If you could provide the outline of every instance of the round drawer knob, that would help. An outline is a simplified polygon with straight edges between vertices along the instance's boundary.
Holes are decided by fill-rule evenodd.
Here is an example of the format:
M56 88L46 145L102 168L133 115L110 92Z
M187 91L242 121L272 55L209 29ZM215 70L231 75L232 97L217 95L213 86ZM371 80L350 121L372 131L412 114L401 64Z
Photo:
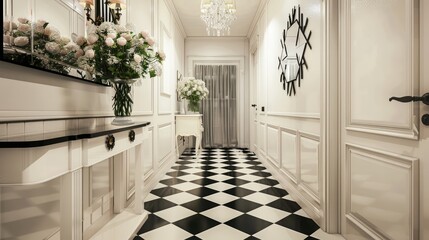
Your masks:
M115 145L115 137L112 135L108 135L106 138L105 145L106 143L106 147L109 151L113 149Z

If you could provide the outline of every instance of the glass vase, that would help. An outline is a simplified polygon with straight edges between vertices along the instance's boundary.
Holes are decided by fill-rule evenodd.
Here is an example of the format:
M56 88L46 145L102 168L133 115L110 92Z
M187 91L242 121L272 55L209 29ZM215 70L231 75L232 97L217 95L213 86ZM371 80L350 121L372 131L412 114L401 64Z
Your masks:
M188 102L187 109L189 114L199 114L199 108L200 104L199 101L194 101L188 100Z
M133 101L131 91L132 89L131 80L111 80L112 85L115 90L115 94L113 98L113 105L112 105L115 118L112 124L117 125L126 125L134 123L130 117L132 112Z

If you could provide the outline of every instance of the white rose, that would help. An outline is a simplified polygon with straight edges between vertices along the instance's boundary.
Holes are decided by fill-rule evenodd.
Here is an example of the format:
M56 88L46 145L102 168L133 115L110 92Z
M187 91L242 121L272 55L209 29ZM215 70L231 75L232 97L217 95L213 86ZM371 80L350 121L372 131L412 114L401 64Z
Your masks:
M196 92L197 95L200 95L200 92Z
M192 93L193 92L189 91L187 93L188 96L192 95Z
M43 27L47 22L44 20L41 19L37 21L36 24L38 26Z
M142 38L139 39L139 44L143 45L144 43L144 39Z
M85 53L85 56L90 59L94 58L95 54L94 50L90 49L89 51L88 49Z
M132 39L132 35L128 33L122 33L121 36L122 37L126 39L128 41L130 41Z
M55 33L54 33L50 35L49 38L51 41L55 41L59 43L61 43L61 36L59 34Z
M76 44L79 46L81 46L88 41L87 40L85 37L81 36L79 36L76 40Z
M127 44L127 40L123 37L121 37L117 39L117 44L121 46L125 46Z
M82 49L78 49L75 54L75 58L79 58L79 57L83 56L84 52Z
M3 23L3 27L4 31L8 31L15 29L17 29L17 24L12 22L12 24L10 21L6 21L4 22ZM12 29L11 28L12 26Z
M146 38L150 37L150 34L146 31L142 31L141 34L143 38L148 39Z
M111 31L107 33L107 37L109 37L113 39L117 37L117 33L115 31Z
M134 54L134 61L138 63L141 63L142 59L142 57L140 55L136 54Z
M162 60L165 60L166 58L166 54L164 52L160 51L159 50L158 54Z
M152 37L147 37L149 38L146 38L146 42L151 46L153 46L155 43L154 39L150 38Z
M69 42L68 44L63 47L69 51L78 51L76 50L80 49L78 45L73 42Z
M26 24L30 21L28 19L24 18L18 18L18 22L22 24Z
M14 43L16 46L20 46L21 47L27 45L29 42L29 38L24 36L25 37L18 37L14 39Z
M18 30L22 32L29 32L31 30L31 26L28 24L21 24L18 26Z
M44 34L48 36L51 36L53 34L58 34L59 36L59 31L55 28L51 26L47 26L44 31Z
M63 45L65 45L69 43L71 41L70 38L66 37L62 37L59 39L59 43Z
M106 38L105 43L106 45L110 47L114 45L114 42L112 38Z
M54 54L59 52L60 48L59 50L59 44L58 44L55 42L49 42L47 43L46 43L45 47L47 51Z
M98 37L99 38L97 34L89 34L88 37L88 44L93 44L98 41Z

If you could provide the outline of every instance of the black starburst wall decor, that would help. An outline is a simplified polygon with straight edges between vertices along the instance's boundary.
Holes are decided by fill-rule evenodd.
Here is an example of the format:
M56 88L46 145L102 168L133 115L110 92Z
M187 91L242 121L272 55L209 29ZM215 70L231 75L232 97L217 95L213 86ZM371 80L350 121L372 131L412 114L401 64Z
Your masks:
M306 32L308 24L308 18L305 18L301 11L299 4L298 7L294 7L288 17L287 28L283 30L282 37L280 41L282 49L281 54L278 58L279 63L278 68L281 72L280 77L280 82L283 83L283 88L289 96L296 95L296 82L299 88L304 77L304 67L308 70L308 65L304 55L308 46L311 50L312 48L310 43L311 33L310 30L307 36Z

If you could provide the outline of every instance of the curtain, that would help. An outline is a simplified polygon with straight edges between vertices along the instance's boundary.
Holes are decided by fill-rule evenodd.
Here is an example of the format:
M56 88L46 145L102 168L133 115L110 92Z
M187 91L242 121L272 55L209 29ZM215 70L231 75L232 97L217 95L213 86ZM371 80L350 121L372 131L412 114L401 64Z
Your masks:
M196 79L202 79L205 83L209 91L208 98L202 101L202 110L204 131L202 141L202 146L206 148L209 147L235 147L238 145L237 134L237 96L236 98L237 68L233 65L196 65L195 70L195 75Z

